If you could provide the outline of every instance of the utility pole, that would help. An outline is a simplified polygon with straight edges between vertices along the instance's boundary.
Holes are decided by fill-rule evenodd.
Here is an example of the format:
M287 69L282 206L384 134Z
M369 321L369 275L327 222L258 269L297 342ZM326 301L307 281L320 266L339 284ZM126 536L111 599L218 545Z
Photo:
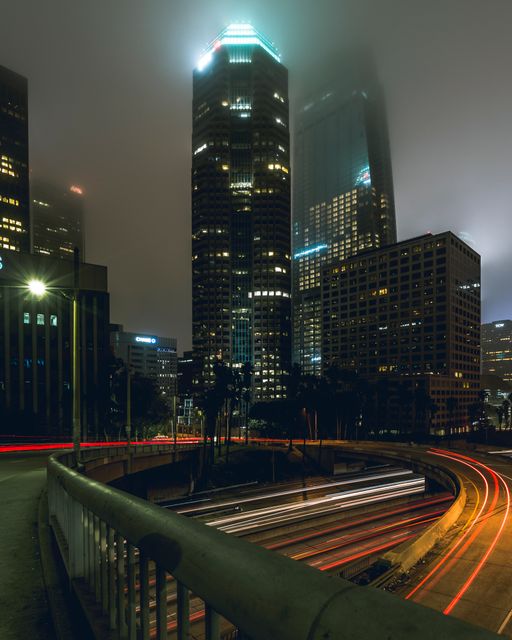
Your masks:
M71 339L72 345L72 418L73 440L73 448L76 468L80 465L81 418L80 395L79 341L79 267L80 261L79 248L75 246L74 251L73 295L72 293L72 335Z
M128 344L127 351L126 379L126 385L127 383L126 392L127 401L126 414L126 432L127 442L128 448L130 448L131 442L131 345Z

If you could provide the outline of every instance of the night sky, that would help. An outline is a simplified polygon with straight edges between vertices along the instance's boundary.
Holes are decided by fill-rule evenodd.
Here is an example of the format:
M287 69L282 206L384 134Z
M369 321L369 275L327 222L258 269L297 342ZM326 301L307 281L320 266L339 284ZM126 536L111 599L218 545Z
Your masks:
M178 337L179 352L191 347L190 191L192 70L203 48L228 22L248 21L275 42L290 73L291 100L308 80L304 70L314 68L316 77L335 71L340 49L347 43L372 44L387 97L399 238L449 229L465 235L483 258L483 321L512 318L512 195L512 37L512 1L506 0L257 0L19 0L0 0L0 63L29 78L30 153L32 176L60 185L81 184L86 197L86 258L109 267L112 321L123 323L128 330Z

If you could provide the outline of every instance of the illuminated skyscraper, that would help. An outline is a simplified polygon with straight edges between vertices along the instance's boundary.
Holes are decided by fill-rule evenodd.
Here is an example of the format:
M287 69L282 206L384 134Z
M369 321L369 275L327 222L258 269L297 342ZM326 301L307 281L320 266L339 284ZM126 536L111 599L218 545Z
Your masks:
M60 189L43 183L31 181L31 190L32 234L33 253L73 260L75 246L79 248L81 262L85 261L84 220L83 193L80 187L73 185L68 190Z
M351 256L363 250L396 242L396 230L391 162L383 94L370 58L366 55L358 55L338 66L336 80L304 100L297 116L294 163L293 233L293 294L294 362L300 364L304 373L319 374L321 370L321 337L322 311L320 297L321 267Z
M204 52L193 75L192 253L193 267L193 340L194 356L201 372L201 388L212 384L214 363L219 358L233 367L241 367L246 361L254 365L253 400L269 400L283 397L291 357L290 188L287 71L273 45L250 25L235 23L224 30Z
M482 374L498 376L506 382L512 383L512 320L501 320L482 325L481 343L482 359Z
M28 118L27 79L1 66L0 67L0 249L29 252L30 248L29 230L30 226L29 203L28 138Z

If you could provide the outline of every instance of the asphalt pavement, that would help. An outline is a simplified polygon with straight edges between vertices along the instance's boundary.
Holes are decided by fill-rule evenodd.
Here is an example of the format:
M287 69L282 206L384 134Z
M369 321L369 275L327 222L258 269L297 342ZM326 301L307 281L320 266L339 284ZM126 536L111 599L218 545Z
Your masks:
M55 638L43 580L39 551L38 528L38 502L46 480L46 461L48 456L47 452L42 455L36 454L26 455L4 454L0 456L0 636L2 640L20 640L26 638L33 640L43 640Z

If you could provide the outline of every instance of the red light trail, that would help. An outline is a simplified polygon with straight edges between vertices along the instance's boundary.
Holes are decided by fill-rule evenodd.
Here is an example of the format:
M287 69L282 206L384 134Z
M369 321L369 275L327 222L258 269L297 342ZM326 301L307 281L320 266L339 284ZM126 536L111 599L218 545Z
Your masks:
M415 600L421 599L422 593L418 593L420 589L429 590L445 575L453 568L471 546L481 533L490 516L496 513L496 508L500 495L500 483L503 485L506 497L506 507L500 525L496 533L476 566L462 584L456 594L450 601L443 611L446 615L450 614L466 592L481 572L503 533L510 511L510 493L507 483L501 475L485 464L473 458L460 454L435 449L431 450L431 454L455 461L470 468L482 478L485 488L485 495L477 515L473 519L462 535L455 543L442 557L427 575L406 595L406 600L416 595ZM491 502L483 516L481 516L488 503L490 490L488 481L480 469L484 470L491 476L493 483L493 493Z

